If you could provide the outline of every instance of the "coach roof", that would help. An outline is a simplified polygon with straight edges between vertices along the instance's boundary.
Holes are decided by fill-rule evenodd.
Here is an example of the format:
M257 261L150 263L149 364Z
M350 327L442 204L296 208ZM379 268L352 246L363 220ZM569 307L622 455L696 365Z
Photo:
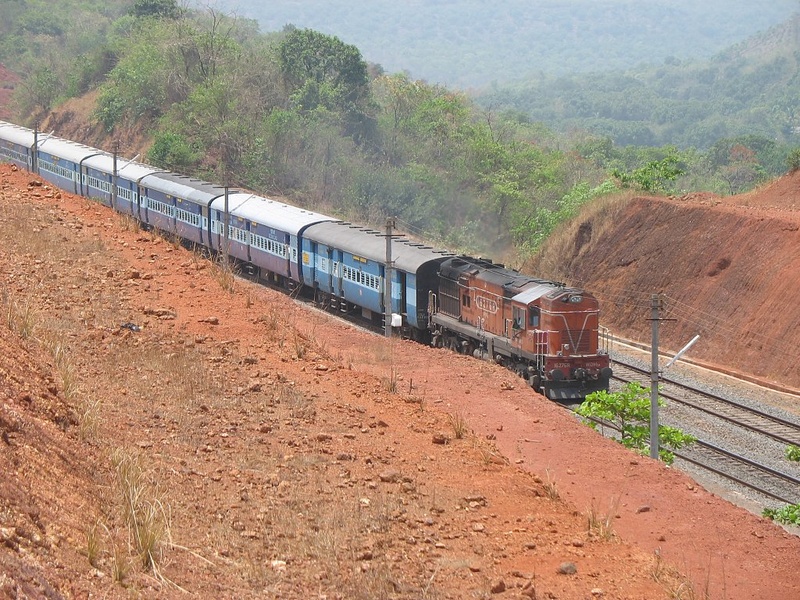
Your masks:
M315 224L307 230L305 237L374 261L383 264L386 257L386 240L385 233L344 222L339 221ZM449 252L441 250L400 237L393 237L391 251L394 266L404 271L414 273L422 265L431 261L440 262L445 258L453 255Z
M304 230L309 225L323 221L334 221L333 217L311 211L287 204L281 201L266 198L252 194L238 193L229 196L229 209L232 215L278 230L296 235ZM224 211L224 200L220 198L212 203L213 208Z

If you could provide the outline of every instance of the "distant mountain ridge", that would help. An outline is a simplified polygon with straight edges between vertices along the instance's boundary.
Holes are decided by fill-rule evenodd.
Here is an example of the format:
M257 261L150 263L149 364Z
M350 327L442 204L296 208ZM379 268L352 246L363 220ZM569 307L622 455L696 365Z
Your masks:
M480 104L493 109L516 111L533 121L539 121L558 131L582 130L612 139L617 145L659 146L669 144L685 147L708 148L722 139L744 136L754 136L777 143L800 145L800 15L795 15L786 21L725 50L708 60L683 61L672 59L657 67L646 66L626 71L570 75L561 77L543 76L516 85L498 86L477 98Z
M244 17L258 20L262 31L276 31L288 24L301 28L312 28L357 46L368 61L380 64L389 72L408 71L413 77L454 87L480 88L495 82L503 84L541 73L555 75L626 69L642 64L659 64L671 56L680 60L709 57L755 33L787 19L799 7L794 0L756 0L746 3L712 0L700 3L689 0L650 0L645 3L631 0L507 0L501 3L485 0L408 0L400 3L387 0L274 0L268 4L253 0L235 0L229 9Z

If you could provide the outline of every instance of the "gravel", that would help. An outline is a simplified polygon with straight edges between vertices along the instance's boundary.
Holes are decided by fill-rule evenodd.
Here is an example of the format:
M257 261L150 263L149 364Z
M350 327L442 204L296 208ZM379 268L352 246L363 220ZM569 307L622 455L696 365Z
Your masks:
M668 401L659 413L661 423L673 426L693 435L703 441L744 456L753 461L795 477L800 477L800 463L788 460L785 456L786 445L723 420ZM679 362L674 364L663 375L670 379L716 395L734 399L741 404L791 421L800 425L800 397L778 392L686 363ZM757 514L761 514L765 507L775 508L780 507L780 503L749 488L709 472L681 459L675 459L674 467L686 472L705 488L722 497ZM650 369L650 354L635 349L616 348L612 355L644 369ZM800 490L795 490L796 501L800 503ZM661 359L662 368L666 361Z

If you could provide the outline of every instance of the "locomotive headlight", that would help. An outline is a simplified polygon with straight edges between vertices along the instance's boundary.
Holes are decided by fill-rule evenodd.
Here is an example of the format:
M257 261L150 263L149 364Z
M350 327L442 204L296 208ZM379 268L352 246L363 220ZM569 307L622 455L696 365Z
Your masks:
M569 302L572 303L578 303L582 302L583 299L581 295L571 295L569 298Z

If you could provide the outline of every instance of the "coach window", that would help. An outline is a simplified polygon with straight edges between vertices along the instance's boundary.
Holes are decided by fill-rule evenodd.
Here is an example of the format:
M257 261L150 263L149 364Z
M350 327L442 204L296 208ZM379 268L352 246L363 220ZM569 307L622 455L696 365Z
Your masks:
M529 316L528 323L529 327L534 328L538 328L540 321L540 309L532 305L529 309Z

